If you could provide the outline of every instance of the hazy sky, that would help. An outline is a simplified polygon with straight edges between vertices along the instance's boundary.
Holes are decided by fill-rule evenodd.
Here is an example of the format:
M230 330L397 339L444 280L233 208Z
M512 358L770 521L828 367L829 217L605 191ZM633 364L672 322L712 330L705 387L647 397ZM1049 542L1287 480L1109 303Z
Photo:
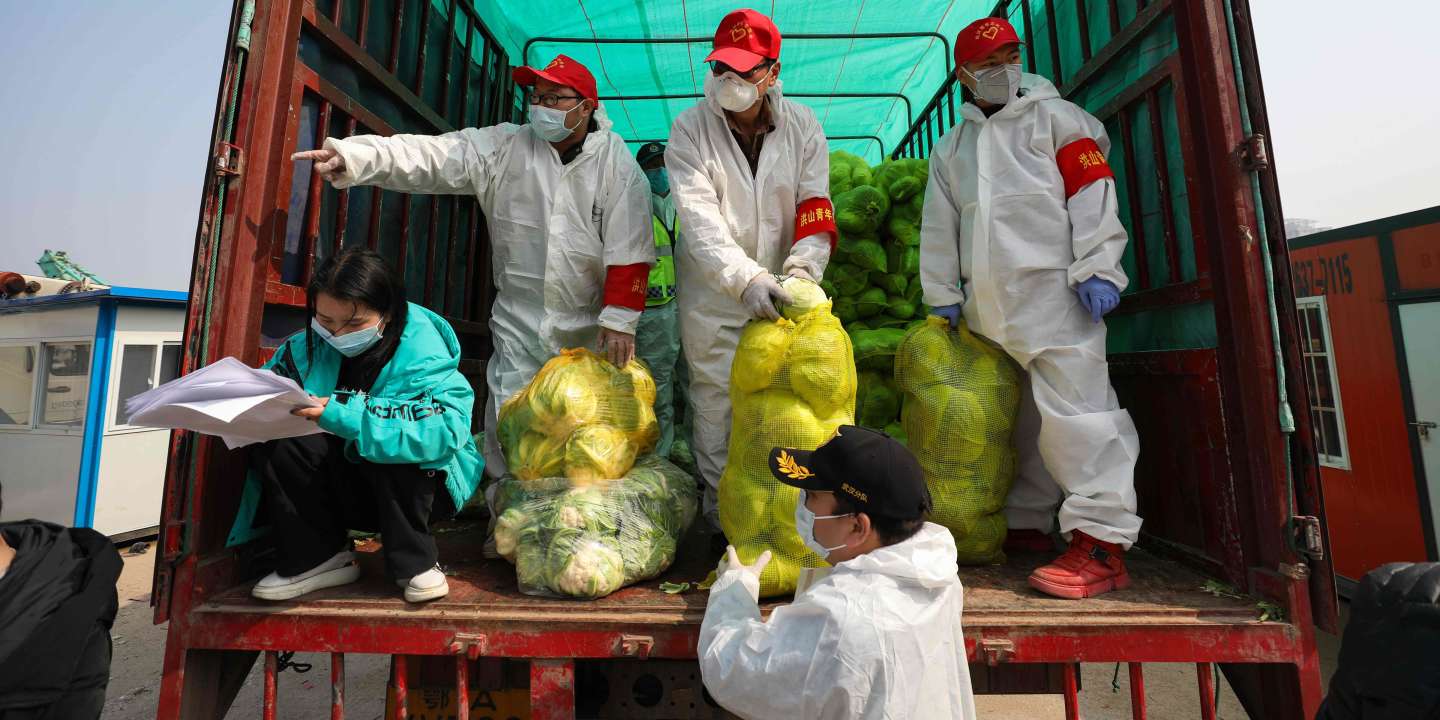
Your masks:
M111 284L186 290L229 11L224 0L107 3L82 0L60 3L0 0L0 235L0 268L32 273L43 248L60 249ZM1440 57L1434 30L1440 26L1440 4L1431 0L1390 0L1378 14L1351 0L1251 0L1273 132L1273 148L1287 215L1339 226L1440 204L1440 95L1432 75Z

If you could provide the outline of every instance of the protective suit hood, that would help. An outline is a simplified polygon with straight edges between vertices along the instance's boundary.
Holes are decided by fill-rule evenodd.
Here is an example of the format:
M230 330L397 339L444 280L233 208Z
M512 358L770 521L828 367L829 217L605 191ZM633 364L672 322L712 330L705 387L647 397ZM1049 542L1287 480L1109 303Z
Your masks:
M900 581L919 585L926 588L937 588L954 582L958 572L957 551L949 530L935 523L926 522L917 534L900 543L884 547L838 564L834 572L873 573L892 577Z
M1019 97L1009 103L991 118L987 118L981 108L972 102L967 102L962 105L962 115L966 120L983 122L988 119L998 118L1021 114L1032 104L1045 100L1060 99L1060 94L1051 81L1041 76L1022 72L1021 89Z

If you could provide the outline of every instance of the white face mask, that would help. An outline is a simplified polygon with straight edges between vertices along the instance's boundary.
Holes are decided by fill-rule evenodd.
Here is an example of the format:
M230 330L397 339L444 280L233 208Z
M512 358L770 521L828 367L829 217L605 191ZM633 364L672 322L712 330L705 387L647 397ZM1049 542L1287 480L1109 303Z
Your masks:
M704 94L715 99L723 109L732 112L744 111L754 105L760 96L759 86L769 78L770 74L768 70L755 84L746 81L733 72L727 72L719 76L706 72Z
M334 335L323 326L317 319L312 317L312 329L336 350L348 358L356 357L372 347L383 337L379 324L340 335Z
M574 127L566 126L566 116L569 111L555 108L549 108L539 105L531 105L529 109L528 118L534 132L542 139L548 142L559 142L569 137L585 118L578 121Z
M961 67L972 79L975 85L974 92L979 99L995 105L1004 105L1017 96L1020 86L1022 70L1020 64L1005 64L982 69L974 74Z
M806 506L807 494L802 489L795 513L796 529L806 547L823 558L827 558L831 552L848 546L845 544L826 548L814 536L814 521L821 519L830 519L846 517L854 513L834 515L817 516Z

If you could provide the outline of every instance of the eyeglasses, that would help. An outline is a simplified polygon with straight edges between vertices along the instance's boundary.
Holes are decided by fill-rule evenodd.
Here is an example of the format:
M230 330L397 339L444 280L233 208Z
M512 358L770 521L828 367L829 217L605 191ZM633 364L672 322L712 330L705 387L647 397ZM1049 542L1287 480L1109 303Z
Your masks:
M741 72L721 62L717 61L711 63L712 74L719 76L731 71L743 79L749 80L758 76L759 73L767 70L776 63L772 60L761 61L761 63L750 70L745 72Z
M583 100L582 96L574 95L560 95L552 93L546 93L542 94L532 92L527 95L529 104L535 105L538 104L548 108L555 108L561 100Z

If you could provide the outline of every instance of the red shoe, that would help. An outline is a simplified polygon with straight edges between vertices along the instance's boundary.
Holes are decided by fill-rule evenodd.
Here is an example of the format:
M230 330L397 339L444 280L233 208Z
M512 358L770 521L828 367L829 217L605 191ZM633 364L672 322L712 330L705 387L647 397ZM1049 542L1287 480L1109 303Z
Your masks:
M1055 550L1056 546L1054 541L1050 535L1034 529L1022 529L1010 528L1007 533L1003 548L1006 553L1045 552L1051 552Z
M1033 588L1052 596L1069 599L1082 599L1129 587L1130 580L1124 564L1124 550L1117 544L1099 541L1082 532L1077 531L1072 534L1069 549L1052 563L1035 570L1028 579Z

